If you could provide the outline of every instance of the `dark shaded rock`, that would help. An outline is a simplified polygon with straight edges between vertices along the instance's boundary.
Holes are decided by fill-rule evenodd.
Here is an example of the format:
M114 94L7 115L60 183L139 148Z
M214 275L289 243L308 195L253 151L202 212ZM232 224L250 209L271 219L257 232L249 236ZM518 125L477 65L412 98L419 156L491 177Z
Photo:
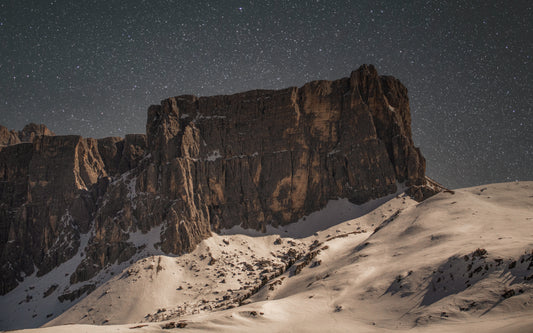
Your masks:
M108 138L99 139L97 140L98 144L98 150L107 171L109 175L114 175L119 173L119 166L122 158L122 154L124 149L124 139L119 137L106 137Z
M162 327L160 328L165 329L169 329L176 328L176 323L174 322L169 322L160 326Z
M416 200L420 202L442 191L452 194L454 194L454 192L446 188L442 185L438 183L430 178L426 176L425 181L422 185L411 185L406 191L406 193Z
M49 296L56 290L58 286L57 284L54 284L50 286L49 289L46 290L43 295L43 298L45 298Z
M516 294L515 290L511 289L510 290L506 290L502 295L503 298L505 299L515 296Z
M140 134L128 134L125 138L113 137L104 138L98 140L98 150L104 163L106 171L110 176L121 174L135 168L143 157L147 148L146 135Z
M0 286L0 293L4 294L16 285L16 280L21 280L21 273L32 275L35 266L38 270L37 275L41 276L71 257L77 252L80 239L79 235L88 231L92 212L96 209L93 200L88 194L88 190L105 174L101 160L95 149L95 140L82 138L78 136L36 136L32 143L23 143L0 148L0 263L2 279Z
M59 296L58 299L61 302L67 301L67 300L72 302L84 294L89 294L96 289L96 285L92 284L87 284L74 291L73 292L64 294Z

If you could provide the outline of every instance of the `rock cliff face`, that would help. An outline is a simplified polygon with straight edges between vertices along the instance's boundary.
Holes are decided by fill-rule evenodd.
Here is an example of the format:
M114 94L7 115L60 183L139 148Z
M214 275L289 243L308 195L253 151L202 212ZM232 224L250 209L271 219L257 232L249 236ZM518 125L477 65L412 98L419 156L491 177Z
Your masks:
M114 155L120 155L117 160L103 160L98 149L100 143L110 150L117 148L105 140L85 139L79 136L35 136L31 142L12 145L0 148L0 260L2 280L0 290L3 294L15 287L23 275L31 275L37 268L37 276L41 276L76 254L80 245L80 235L90 231L92 219L97 209L96 202L99 195L103 195L108 174L107 169L111 171L118 170L121 163L128 166L137 156L122 154L126 149L121 150ZM114 140L116 145L128 143L127 139Z
M433 192L425 187L425 160L412 142L407 89L393 77L379 76L373 66L362 66L348 77L335 81L315 81L298 88L294 87L276 91L256 90L228 96L199 97L181 96L167 99L149 108L146 135L129 135L124 138L87 139L77 136L47 136L45 129L21 134L0 127L0 157L0 240L1 294L9 293L26 274L43 275L77 254L83 259L69 277L72 284L92 279L109 265L129 260L145 249L133 235L142 235L152 230L159 230L155 249L166 253L179 254L190 251L213 231L236 226L264 230L267 225L277 226L290 223L324 207L329 200L341 197L358 204L393 193L397 190L397 184L405 182L419 199Z

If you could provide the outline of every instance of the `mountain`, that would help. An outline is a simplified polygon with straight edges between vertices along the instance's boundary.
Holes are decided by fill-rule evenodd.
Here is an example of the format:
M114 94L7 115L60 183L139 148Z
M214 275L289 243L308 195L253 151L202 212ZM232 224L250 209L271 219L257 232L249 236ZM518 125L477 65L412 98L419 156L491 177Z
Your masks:
M41 328L27 332L165 332L174 327L184 331L235 332L347 332L531 332L533 328L533 182L515 182L480 186L440 193L420 203L401 193L358 206L343 200L333 200L323 209L294 224L277 230L280 235L248 236L241 234L214 235L200 243L193 252L177 257L158 255L136 261L64 313ZM332 217L343 221L329 226ZM353 220L346 217L359 214ZM302 235L304 230L312 233Z
M38 124L30 123L24 127L21 131L10 130L0 124L0 146L16 144L23 142L33 142L34 139L39 136L53 136L56 134L50 130L43 124Z
M217 233L238 228L263 232L288 225L324 208L329 202L342 198L353 204L361 204L396 193L401 188L418 200L423 200L441 190L440 186L425 177L425 159L413 143L407 90L395 77L379 76L373 66L363 65L348 77L334 81L313 81L299 88L293 87L281 90L256 90L228 96L199 97L186 95L170 98L149 108L146 133L117 138L92 139L79 136L55 136L43 126L32 125L20 133L1 128L0 165L0 254L2 307L19 304L12 312L5 312L0 319L0 327L7 328L42 324L57 316L128 266L153 255L184 255L195 250L199 243ZM278 253L268 260L285 256L285 262L278 264L287 266L296 254Z

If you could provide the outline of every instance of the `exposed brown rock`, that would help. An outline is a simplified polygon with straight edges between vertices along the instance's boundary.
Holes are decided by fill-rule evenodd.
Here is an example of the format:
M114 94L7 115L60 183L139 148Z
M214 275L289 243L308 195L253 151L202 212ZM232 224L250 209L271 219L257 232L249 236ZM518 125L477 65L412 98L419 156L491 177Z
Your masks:
M43 124L38 124L30 123L23 128L23 130L18 133L19 138L21 142L33 142L33 141L36 137L43 136L55 136L55 133L50 130Z
M137 167L138 161L145 155L147 144L146 139L146 135L138 134L128 134L125 138L115 137L110 137L98 140L98 149L105 166L106 171L110 176L121 174Z
M89 294L97 287L93 284L87 284L72 292L58 296L58 299L60 302L71 301L71 302L84 294Z
M7 128L1 125L0 126L0 146L6 145L10 145L20 143L20 140L16 131L11 131Z
M94 205L87 192L87 188L92 186L100 176L105 175L101 161L94 155L92 139L86 140L78 136L35 136L33 143L24 143L5 147L0 150L0 202L1 254L2 280L0 290L3 294L16 284L14 278L19 279L22 272L28 275L33 273L34 265L38 268L38 275L44 274L60 263L70 258L77 252L80 232L87 232Z
M443 191L449 193L454 194L454 191L448 189L442 185L438 183L432 179L426 176L425 181L422 185L411 185L405 192L414 199L418 201L422 201L430 197L439 192Z
M230 96L201 97L181 96L163 101L161 105L150 107L147 129L148 143L154 163L162 166L164 175L159 192L172 194L181 187L172 179L194 180L191 190L200 194L216 219L210 223L215 229L231 227L236 224L262 230L266 224L287 224L324 206L327 201L339 197L348 197L352 202L360 203L395 192L397 181L419 186L424 183L425 160L413 145L410 126L410 114L406 89L393 77L379 77L373 66L363 66L348 78L335 81L316 81L299 88L290 88L278 91L251 91ZM179 167L164 167L174 163Z
M300 88L293 87L281 90L255 90L228 96L198 97L188 95L170 98L148 109L147 135L129 135L124 138L84 139L78 136L49 136L43 127L30 126L22 136L0 127L0 139L8 145L0 148L0 263L2 279L0 293L4 294L15 287L22 273L31 274L35 265L42 275L79 252L80 236L91 230L83 261L71 275L71 283L89 280L107 265L128 260L140 250L130 239L131 232L147 232L155 226L161 226L159 248L166 253L181 254L192 250L213 231L238 225L264 231L268 224L276 226L293 222L325 206L329 200L341 197L358 204L393 193L397 190L397 183L405 182L420 200L437 190L426 186L425 160L412 141L407 89L395 78L379 76L373 66L365 65L352 73L350 77L334 81L313 81ZM32 142L15 145L17 137Z
M80 235L89 231L96 210L98 197L105 193L108 180L105 165L99 153L97 139L85 139L79 136L35 136L32 143L21 143L0 148L0 258L1 276L0 293L3 294L13 288L21 278L21 274L30 275L37 266L39 276L48 272L77 253L80 242ZM138 157L121 153L121 159L133 164Z
M41 124L38 125L33 123L30 123L24 127L22 131L8 130L5 126L0 125L0 146L10 145L17 144L23 142L32 142L37 137L45 135L48 136L53 136L56 134L48 129L45 125Z

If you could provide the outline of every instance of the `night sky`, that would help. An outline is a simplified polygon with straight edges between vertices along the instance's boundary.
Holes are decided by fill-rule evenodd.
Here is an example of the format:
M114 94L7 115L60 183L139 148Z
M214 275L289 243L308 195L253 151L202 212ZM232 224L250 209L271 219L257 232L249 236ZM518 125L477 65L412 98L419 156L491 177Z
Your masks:
M276 89L302 85L310 80L344 78L362 64L374 64L381 75L394 75L409 89L414 140L427 158L427 175L452 188L515 180L533 180L533 3L529 1L399 1L269 1L113 1L45 1L7 0L0 3L0 124L12 129L20 129L28 122L44 123L58 134L80 134L87 137L123 136L128 133L144 133L147 107L167 97L185 94L205 95L228 94L254 89Z

